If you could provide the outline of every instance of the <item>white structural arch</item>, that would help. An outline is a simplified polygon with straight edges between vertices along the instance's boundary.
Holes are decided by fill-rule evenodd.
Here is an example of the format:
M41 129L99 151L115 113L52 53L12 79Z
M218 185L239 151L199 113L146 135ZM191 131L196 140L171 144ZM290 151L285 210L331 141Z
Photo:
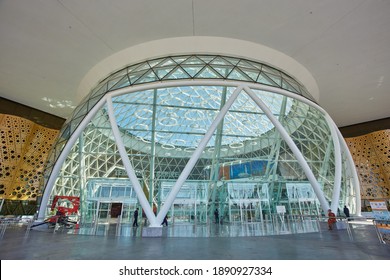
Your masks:
M99 203L117 202L124 203L126 194L108 197L91 192L89 185L99 180L111 181L113 186L118 186L118 177L134 190L138 199L137 205L141 206L151 227L159 227L166 214L175 208L180 215L198 219L202 222L207 222L211 209L218 208L223 212L225 203L231 207L244 207L233 203L238 199L228 192L228 184L236 184L267 187L271 196L267 212L272 213L277 205L286 205L291 213L310 214L331 208L335 211L344 203L359 215L360 196L357 175L346 146L337 128L326 112L312 100L303 86L287 75L266 65L237 58L204 55L205 65L198 65L198 56L187 55L173 58L163 58L138 64L116 72L99 84L75 111L62 130L48 165L44 191L39 212L39 219L44 219L48 212L48 206L55 195L72 195L81 197L81 216L85 221L99 218L92 215L99 212ZM292 185L297 188L311 184L315 199L309 193L301 195L300 201L310 201L306 209L294 207L294 199L288 186ZM190 182L204 187L207 197L187 199L181 186ZM173 181L169 194L164 197L162 187ZM260 209L253 209L254 216L261 215L264 210L260 204ZM245 201L256 201L256 196ZM118 170L125 170L126 175L121 174ZM85 165L80 173L82 161Z

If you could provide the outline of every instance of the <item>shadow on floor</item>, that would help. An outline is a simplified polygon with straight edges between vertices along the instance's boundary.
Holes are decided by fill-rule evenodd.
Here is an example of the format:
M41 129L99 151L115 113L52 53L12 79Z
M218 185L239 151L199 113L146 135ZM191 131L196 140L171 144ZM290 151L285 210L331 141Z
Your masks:
M352 236L345 230L323 230L319 232L283 235L267 236L223 237L169 237L145 238L134 236L118 236L114 234L104 235L90 235L70 234L66 231L40 231L36 230L26 231L26 227L16 227L8 229L0 240L0 259L5 260L144 260L280 260L390 260L390 245L380 243L373 226L363 225L354 225L352 229Z

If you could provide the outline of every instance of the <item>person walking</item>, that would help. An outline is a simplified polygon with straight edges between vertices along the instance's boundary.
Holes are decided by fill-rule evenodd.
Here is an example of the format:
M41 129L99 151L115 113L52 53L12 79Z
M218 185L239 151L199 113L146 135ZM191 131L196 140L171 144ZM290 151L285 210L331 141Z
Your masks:
M349 220L350 214L350 212L347 206L345 204L343 211L347 219Z
M133 227L138 227L138 208L136 208L136 210L134 212L134 217L133 215L134 220L133 223Z
M331 230L333 229L333 226L336 222L336 217L334 213L333 213L331 209L329 209L328 212L328 229Z
M219 222L219 212L217 208L216 208L214 212L215 219L215 223L218 224Z
M164 226L168 226L168 222L167 218L168 220L168 215L165 215L165 216L161 225Z

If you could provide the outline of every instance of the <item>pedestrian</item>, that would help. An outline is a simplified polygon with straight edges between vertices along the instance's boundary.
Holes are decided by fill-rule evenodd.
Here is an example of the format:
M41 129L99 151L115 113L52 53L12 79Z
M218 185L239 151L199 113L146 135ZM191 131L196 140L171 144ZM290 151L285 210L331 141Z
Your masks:
M161 225L163 226L165 226L163 225L168 226L168 220L167 222L168 216L169 215L165 215L165 216Z
M350 216L350 212L347 206L345 205L343 210L346 217L349 218Z
M133 227L138 227L138 208L136 208L136 210L134 212L134 216Z
M219 221L219 212L217 208L216 208L214 212L215 219L215 223L217 223L218 225Z
M333 226L336 222L336 217L334 213L333 213L331 209L329 209L328 212L328 229L331 230L333 229Z

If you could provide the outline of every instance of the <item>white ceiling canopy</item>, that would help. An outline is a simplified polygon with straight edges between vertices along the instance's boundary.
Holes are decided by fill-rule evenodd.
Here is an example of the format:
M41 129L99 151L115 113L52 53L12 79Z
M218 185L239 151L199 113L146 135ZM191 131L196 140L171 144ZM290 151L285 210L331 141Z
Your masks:
M165 55L175 55L180 48L168 44L170 38L191 38L191 45L183 45L180 50L184 53L197 48L201 52L215 53L215 47L219 45L220 54L229 54L259 60L262 54L252 57L257 46L262 46L282 55L301 66L301 71L283 63L276 57L268 57L274 67L280 67L305 85L318 102L332 117L338 126L344 126L389 117L390 93L390 32L390 1L372 0L327 0L268 1L260 0L218 0L212 1L198 0L136 1L92 1L64 0L51 1L3 0L0 5L0 96L62 117L67 118L86 92L80 93L88 73L107 59L124 50L131 49L135 50L151 42L166 42ZM123 65L161 55L160 49L147 49L133 54L128 61L122 61ZM246 47L237 54L232 46L223 45L224 39L246 42ZM214 45L205 45L203 40L196 39L207 37L214 41ZM318 93L311 91L308 82L317 85ZM105 73L100 73L97 78L105 78L114 68Z

